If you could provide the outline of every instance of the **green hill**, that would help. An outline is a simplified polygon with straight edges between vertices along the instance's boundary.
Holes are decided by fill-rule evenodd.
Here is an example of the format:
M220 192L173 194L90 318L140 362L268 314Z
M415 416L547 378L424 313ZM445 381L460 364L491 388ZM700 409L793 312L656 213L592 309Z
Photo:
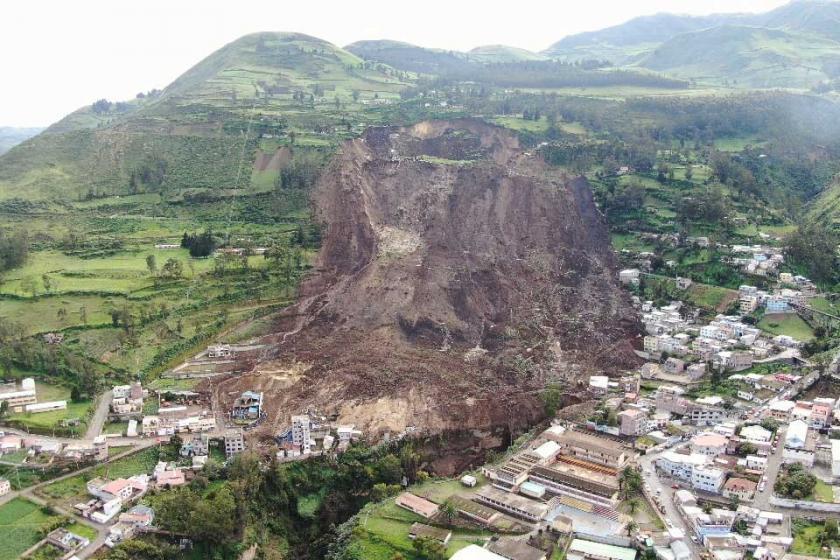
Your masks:
M0 127L0 154L4 153L16 145L37 134L43 130L42 128L31 128L9 127Z
M410 77L383 65L368 64L352 54L322 40L296 33L259 33L243 37L219 49L179 77L164 90L124 103L101 103L78 109L39 135L10 150L0 158L0 198L50 199L60 201L148 192L193 194L204 189L250 189L251 173L240 173L239 166L243 153L249 166L256 151L256 137L277 138L291 131L334 130L347 121L343 108L366 100L396 98ZM301 134L299 144L319 144L326 140ZM245 150L241 136L248 130L250 146Z
M813 201L809 210L809 218L824 223L829 223L833 224L835 228L840 229L840 179L837 179L830 185Z
M699 31L677 35L640 60L638 66L680 77L713 82L733 82L741 86L760 88L783 87L810 87L831 77L834 66L840 63L840 44L831 40L801 33L753 27L726 25Z
M356 42L346 46L345 49L351 53L363 59L384 63L399 69L426 74L439 74L451 71L469 69L471 62L466 54L460 52L426 48L399 41L385 40L366 40Z
M502 45L488 45L474 48L467 53L468 57L472 60L484 63L511 62L546 60L546 56L523 49Z
M680 34L709 28L741 19L744 16L730 15L717 15L702 17L694 17L663 13L649 16L637 17L625 23L600 30L572 35L564 38L552 45L541 54L565 60L601 59L608 60L616 64L626 64L651 51L664 42Z
M541 54L562 60L604 59L620 66L648 68L681 77L717 84L725 82L745 87L784 87L807 88L840 76L840 2L823 0L799 0L763 14L720 14L700 17L666 14L638 17L620 25L566 37L551 46Z

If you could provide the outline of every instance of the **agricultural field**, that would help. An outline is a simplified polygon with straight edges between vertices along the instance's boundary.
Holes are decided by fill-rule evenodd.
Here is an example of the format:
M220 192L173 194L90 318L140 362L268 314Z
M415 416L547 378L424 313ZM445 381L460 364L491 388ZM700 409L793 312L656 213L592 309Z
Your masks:
M823 529L822 523L812 522L802 519L794 519L792 525L792 532L794 539L790 551L792 554L796 554L821 558L830 558L828 550L823 547L823 543L820 537Z
M414 522L428 523L425 519L396 505L392 498L383 502L368 505L359 514L360 522L353 544L365 560L391 560L397 551L409 559L416 558L411 540L408 536L409 529ZM489 532L478 530L455 529L446 548L447 554L451 555L470 544L482 544L491 536Z
M86 483L90 480L97 477L106 477L110 479L123 478L141 474L150 474L153 470L158 461L159 456L157 447L152 447L109 463L97 466L90 470L75 476L57 481L36 490L44 499L55 500L67 506L71 506L87 495Z
M40 532L45 528L54 526L61 518L51 513L46 512L42 507L21 498L15 498L0 507L0 560L15 560L25 551L37 543L41 538Z
M775 336L780 335L787 335L804 342L808 342L814 337L814 333L810 326L800 317L796 313L766 314L757 325L761 329Z
M87 400L73 402L71 398L71 388L62 385L47 383L39 379L36 383L36 391L38 402L67 401L67 409L36 413L28 413L24 412L10 414L8 420L16 425L43 433L51 429L60 427L63 420L79 420L78 426L74 426L69 429L76 434L84 434L88 417L92 410L93 401Z

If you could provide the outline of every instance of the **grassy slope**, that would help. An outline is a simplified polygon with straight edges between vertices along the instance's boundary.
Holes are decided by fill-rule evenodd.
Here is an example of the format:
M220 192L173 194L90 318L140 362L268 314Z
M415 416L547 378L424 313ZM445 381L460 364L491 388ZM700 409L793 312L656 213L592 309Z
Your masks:
M326 125L337 124L343 117L334 100L361 111L363 100L395 98L406 83L383 66L364 68L359 58L324 41L299 34L263 33L245 36L215 52L173 82L160 96L131 104L130 110L94 115L90 108L82 108L41 134L0 157L0 199L18 197L27 199L73 201L90 192L127 195L131 173L142 169L147 162L166 161L166 172L162 184L140 185L141 189L173 193L195 189L250 189L255 137L260 126L269 130L294 129L298 124L309 129L315 120ZM300 144L318 144L320 139L301 136ZM243 146L242 132L251 130L250 144ZM293 100L294 93L305 93L306 103ZM240 155L245 153L244 173L240 173ZM358 92L358 103L353 100L353 91ZM255 188L263 186L257 177ZM318 93L310 104L309 95Z
M812 204L809 210L809 214L811 218L834 224L835 227L840 228L840 180L834 182L826 188Z
M502 45L487 45L474 48L466 54L473 60L484 63L509 62L523 61L546 60L546 56L523 49Z
M15 560L22 553L40 540L39 530L43 527L52 523L57 517L42 512L41 507L29 501L20 498L16 498L0 507L0 560Z
M759 328L773 335L787 335L804 342L810 341L814 336L813 331L806 322L797 315L793 313L775 314L765 315L758 324Z
M824 62L840 60L840 43L808 34L741 26L723 26L679 35L667 41L637 63L642 67L679 76L717 83L727 80L743 87L809 87L829 77L822 69Z

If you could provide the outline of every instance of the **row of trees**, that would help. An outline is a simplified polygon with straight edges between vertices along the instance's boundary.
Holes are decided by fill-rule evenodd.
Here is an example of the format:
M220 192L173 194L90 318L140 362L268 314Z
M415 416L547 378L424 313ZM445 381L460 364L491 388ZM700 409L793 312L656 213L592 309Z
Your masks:
M217 241L211 230L205 230L203 233L195 234L184 233L181 242L181 247L189 250L189 254L193 257L206 257L213 253L217 246Z
M20 267L25 263L29 252L29 241L26 233L22 231L18 231L10 233L0 229L0 274L6 271Z

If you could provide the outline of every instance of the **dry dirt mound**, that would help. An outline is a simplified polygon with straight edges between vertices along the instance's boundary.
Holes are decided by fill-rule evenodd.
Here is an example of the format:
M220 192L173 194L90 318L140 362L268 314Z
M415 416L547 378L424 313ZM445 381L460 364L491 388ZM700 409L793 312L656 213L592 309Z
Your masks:
M324 241L315 272L302 286L300 303L278 316L270 357L273 364L301 362L311 365L298 381L282 391L266 394L276 423L308 407L335 414L370 431L401 430L410 425L431 430L508 428L514 430L539 420L543 413L537 392L549 380L564 379L573 384L593 372L616 372L637 363L630 344L639 331L625 294L619 289L607 231L584 178L571 178L519 149L517 137L502 129L473 120L428 122L409 127L372 128L361 138L347 142L320 179L314 197L318 219L324 223ZM227 382L223 390L269 387L272 378L257 366L253 373Z

